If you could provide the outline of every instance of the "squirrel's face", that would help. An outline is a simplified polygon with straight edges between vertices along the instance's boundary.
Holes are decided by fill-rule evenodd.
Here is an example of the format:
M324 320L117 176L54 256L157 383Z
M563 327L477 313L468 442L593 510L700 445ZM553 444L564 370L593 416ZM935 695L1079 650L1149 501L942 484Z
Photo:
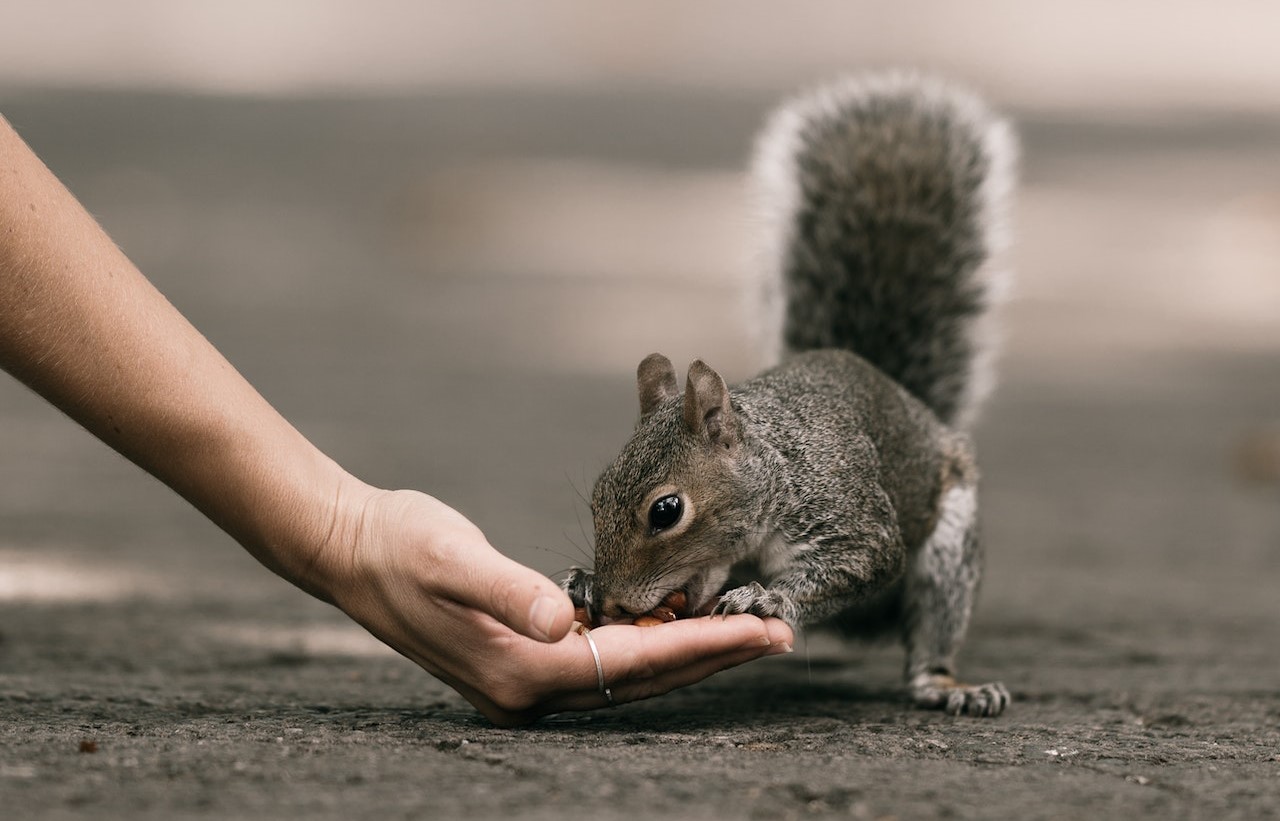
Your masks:
M678 392L671 362L657 353L643 360L637 373L642 419L620 454L595 482L592 501L596 554L591 607L608 620L649 611L674 589L686 592L689 614L697 611L719 592L734 558L743 516L735 513L744 502L737 461L741 435L723 378L700 361L692 364L683 396Z

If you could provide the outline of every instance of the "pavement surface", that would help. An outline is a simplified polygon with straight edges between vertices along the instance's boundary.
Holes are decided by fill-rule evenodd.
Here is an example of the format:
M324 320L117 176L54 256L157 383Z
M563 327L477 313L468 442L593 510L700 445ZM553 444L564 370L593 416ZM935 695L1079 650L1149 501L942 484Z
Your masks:
M1016 701L998 720L953 718L912 709L899 690L900 650L805 635L792 656L762 660L659 699L509 730L491 727L450 690L378 644L341 615L274 578L180 500L12 382L0 384L0 809L5 818L1019 818L1265 818L1280 815L1280 488L1268 475L1266 445L1280 417L1280 301L1268 302L1280 189L1280 124L1263 121L1080 122L1025 114L1025 206L1019 213L1020 299L1010 306L1004 380L979 430L989 574L961 667L972 680L1004 680ZM751 372L741 321L693 324L735 283L733 262L697 281L670 272L686 246L662 242L664 195L695 192L721 203L769 100L675 95L259 100L6 90L0 109L157 284L300 429L351 470L376 484L422 488L456 506L513 556L551 574L581 560L586 510L578 495L625 437L634 416L631 368L653 348L683 359L699 351L736 378ZM597 196L641 204L618 219L665 251L573 256L619 226L572 231ZM561 236L503 249L503 207L554 223L555 199L577 200ZM696 235L686 247L719 260L717 242ZM596 192L580 180L611 179L618 190ZM488 255L456 256L483 239Z

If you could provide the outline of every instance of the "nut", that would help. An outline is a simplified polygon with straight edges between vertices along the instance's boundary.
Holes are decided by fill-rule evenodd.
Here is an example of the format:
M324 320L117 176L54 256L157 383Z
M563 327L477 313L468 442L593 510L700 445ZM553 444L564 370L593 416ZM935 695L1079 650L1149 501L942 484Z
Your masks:
M683 590L676 590L668 594L661 603L650 611L636 618L632 623L637 626L654 626L675 621L681 618L679 614L687 604L687 597Z
M675 590L670 593L655 607L650 611L634 618L628 623L643 627L654 626L678 620L687 605L687 594L682 590ZM575 607L574 613L575 623L574 630L581 633L598 625L591 620L591 614L586 606ZM619 619L616 623L627 623L625 619Z
M678 616L674 610L664 605L660 605L647 614L646 617L656 618L664 623L677 620Z
M663 599L661 605L676 613L683 611L687 605L687 594L682 590L674 590Z

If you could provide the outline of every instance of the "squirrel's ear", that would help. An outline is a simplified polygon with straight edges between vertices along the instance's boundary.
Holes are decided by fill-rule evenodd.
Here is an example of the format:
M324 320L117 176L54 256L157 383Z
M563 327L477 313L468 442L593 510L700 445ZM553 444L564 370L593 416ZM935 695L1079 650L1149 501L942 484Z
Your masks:
M727 449L731 448L737 442L737 427L726 383L718 373L699 359L691 364L688 372L683 411L683 419L688 430L696 435L705 433L712 442Z
M637 369L637 383L642 417L647 416L663 401L676 395L678 391L676 376L672 364L668 358L659 353L653 353L642 360Z

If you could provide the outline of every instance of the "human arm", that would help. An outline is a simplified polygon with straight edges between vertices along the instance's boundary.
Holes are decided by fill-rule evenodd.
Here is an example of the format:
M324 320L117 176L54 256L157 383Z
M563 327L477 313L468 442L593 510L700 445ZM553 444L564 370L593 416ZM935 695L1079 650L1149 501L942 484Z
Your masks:
M375 635L454 687L497 723L517 723L549 711L600 706L594 663L583 637L568 634L573 607L551 581L497 553L467 519L423 493L381 490L359 481L319 451L273 409L141 274L0 117L0 364L108 444L173 488L275 572L310 593L343 609ZM613 692L621 700L657 694L791 641L785 626L746 618L665 626L659 638L640 628L603 629L596 634Z

